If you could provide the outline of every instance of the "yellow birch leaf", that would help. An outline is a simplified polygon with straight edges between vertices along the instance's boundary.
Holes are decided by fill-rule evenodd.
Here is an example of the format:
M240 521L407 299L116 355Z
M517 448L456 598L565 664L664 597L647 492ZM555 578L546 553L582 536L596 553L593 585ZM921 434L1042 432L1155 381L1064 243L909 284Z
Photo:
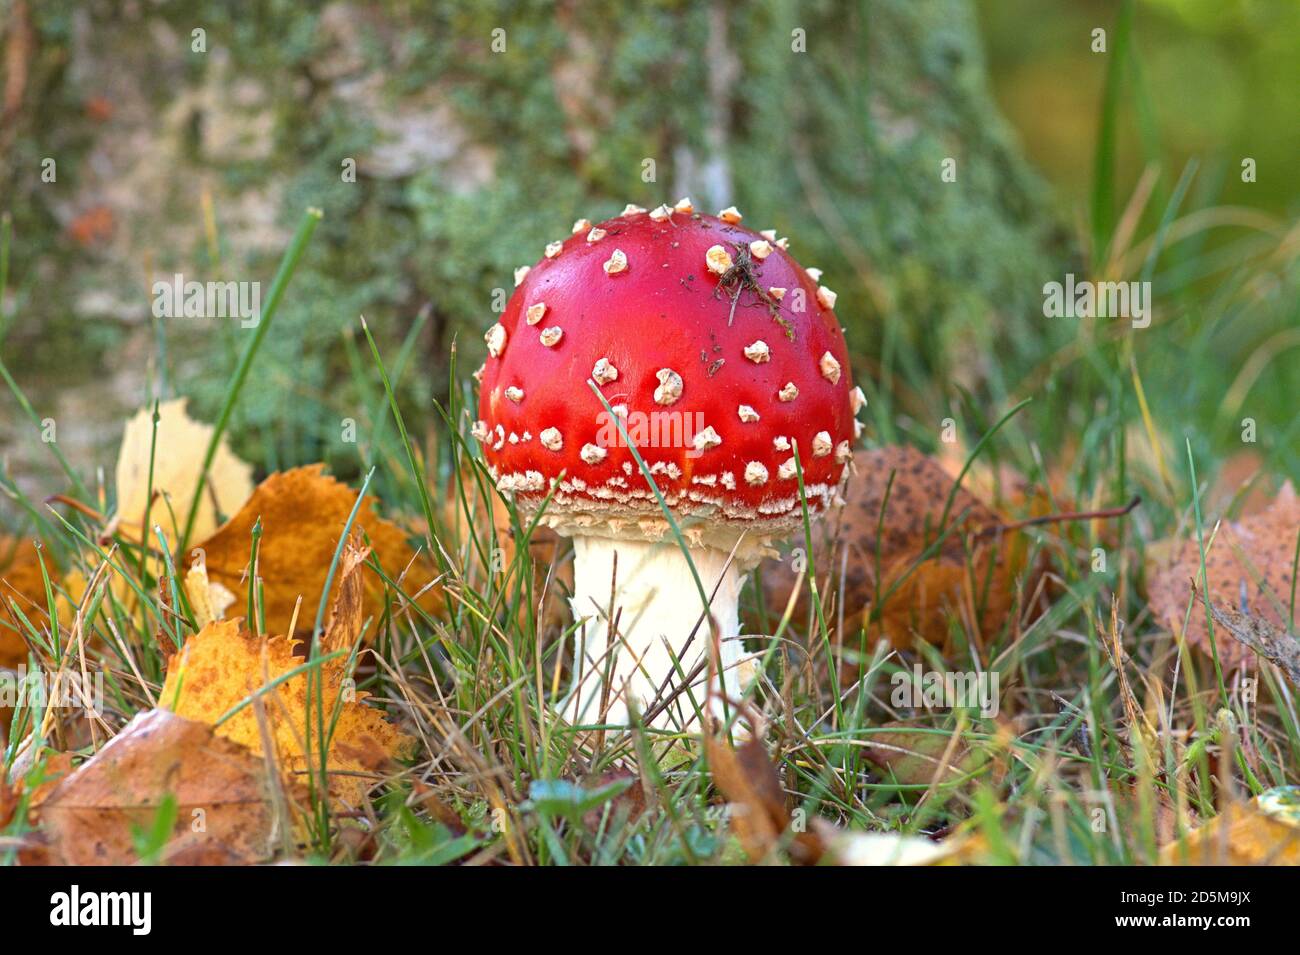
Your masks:
M212 425L192 420L186 413L186 399L180 398L159 404L156 444L151 409L140 409L126 424L116 469L117 509L117 531L136 543L144 539L147 529L142 527L147 506L151 525L160 525L169 538L176 541L185 529L194 492L202 469L203 459L214 430ZM211 464L190 540L200 540L216 530L219 515L233 514L253 492L252 467L234 455L223 436ZM150 483L151 447L153 451L153 475ZM151 487L154 495L153 506L148 506Z
M320 679L309 687L309 670L295 674L258 697L265 711L276 760L286 775L300 782L308 768L308 743L311 739L312 770L318 765L317 713L322 705L326 730L333 723L327 758L331 793L351 806L358 806L378 773L410 752L415 742L387 721L381 711L364 703L365 693L356 691L347 669L347 652L359 637L363 549L349 547L340 566L340 592L321 643L324 654L341 649L345 654L319 665ZM247 698L305 663L295 651L300 642L284 636L262 638L247 631L237 619L209 623L171 658L159 704L188 719L215 724ZM216 734L242 744L257 753L264 752L255 704L248 704L216 727Z

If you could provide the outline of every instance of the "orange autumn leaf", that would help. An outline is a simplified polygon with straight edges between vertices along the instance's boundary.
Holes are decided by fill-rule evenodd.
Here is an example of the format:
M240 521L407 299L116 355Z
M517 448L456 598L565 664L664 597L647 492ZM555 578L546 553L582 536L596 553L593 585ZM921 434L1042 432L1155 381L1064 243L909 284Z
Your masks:
M322 463L275 473L260 484L238 512L211 536L195 545L201 552L209 579L235 595L235 609L247 607L247 572L251 551L253 526L261 519L262 535L258 553L258 573L263 581L262 601L267 633L288 633L299 596L303 602L295 629L300 633L310 631L337 545L357 497L355 490L324 474ZM400 527L375 515L373 498L367 496L357 513L352 531L364 535L387 576L401 582L404 592L414 598L433 578L436 570L427 554L416 556ZM369 568L364 568L364 615L377 617L383 609L386 587L379 575ZM441 593L435 587L424 592L417 601L429 613L442 611Z
M1198 599L1188 615L1193 579L1216 606L1240 611L1285 630L1292 592L1293 561L1300 524L1300 500L1289 481L1266 509L1235 522L1223 522L1211 543L1210 527L1206 527L1206 587L1200 587L1200 547L1194 532L1187 540L1162 542L1153 546L1147 569L1149 601L1158 621L1176 634L1181 634L1186 620L1185 640L1210 654L1209 633L1204 605ZM1235 669L1248 659L1249 651L1221 628L1215 627L1215 639L1221 664L1227 669Z
M331 792L353 807L359 804L374 778L394 760L408 755L414 742L388 722L381 711L363 702L367 694L355 690L347 668L348 652L359 637L363 619L362 563L367 551L349 545L341 561L339 594L321 641L322 654L343 653L319 665L320 679L309 686L308 670L284 677L306 661L294 651L300 642L285 636L263 638L249 632L239 619L209 623L170 658L160 704L189 719L215 724L256 692L285 679L260 695L278 764L291 778L298 779L309 769L307 750L313 752L312 770L318 765L317 718L322 706L326 728L333 724L327 756ZM250 703L216 726L216 734L263 754L263 736L258 720L258 706Z
M973 495L959 487L946 513L946 529L940 527L954 482L939 462L910 447L893 446L855 453L853 470L845 490L845 505L824 516L817 545L837 577L821 589L826 596L840 594L839 568L844 568L843 597L851 634L863 623L872 642L882 634L897 648L909 648L918 637L934 644L946 644L953 615L989 639L1002 628L1016 604L1019 577L1028 567L1028 541L1022 533L999 531L1005 520ZM795 572L784 563L763 571L767 607L784 608L796 579ZM877 598L884 604L878 621L869 619ZM804 607L802 595L796 613Z
M13 668L27 658L27 645L21 635L23 631L20 619L13 611L10 601L33 623L47 614L47 598L40 564L42 553L31 539L0 536L0 667ZM46 552L44 558L46 570L52 581L57 578L57 569Z

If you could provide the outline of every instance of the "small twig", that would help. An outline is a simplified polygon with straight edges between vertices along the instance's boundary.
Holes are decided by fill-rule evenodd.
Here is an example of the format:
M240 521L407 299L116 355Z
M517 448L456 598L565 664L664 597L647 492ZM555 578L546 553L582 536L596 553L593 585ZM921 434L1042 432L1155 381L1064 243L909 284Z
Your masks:
M1006 531L1015 530L1030 526L1061 522L1116 518L1126 515L1136 508L1141 502L1140 496L1136 495L1125 506L1114 508L1090 511L1067 512L1036 517L1008 523L989 526L976 533L976 537L988 536Z
M766 306L772 318L780 324L788 337L793 341L794 331L789 321L781 317L779 302L762 288L758 281L758 275L749 249L742 243L733 243L735 254L732 265L720 277L717 285L714 290L714 298L720 297L722 292L726 292L731 301L727 325L733 325L735 312L741 293L746 290L752 291L762 304Z
M90 518L98 524L104 524L107 520L102 514L82 502L63 494L54 494L45 498L43 503L50 504L58 503L68 506Z

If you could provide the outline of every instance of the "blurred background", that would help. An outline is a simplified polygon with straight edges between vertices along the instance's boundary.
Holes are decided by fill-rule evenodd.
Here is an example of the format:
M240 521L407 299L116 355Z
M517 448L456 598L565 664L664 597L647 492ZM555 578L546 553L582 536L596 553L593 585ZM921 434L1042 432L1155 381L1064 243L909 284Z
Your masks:
M971 442L1018 399L1034 397L1004 439L1021 463L1071 457L1079 484L1126 457L1138 378L1174 462L1186 436L1211 470L1245 452L1276 475L1300 472L1297 158L1300 154L1300 4L1290 0L864 0L860 2L376 3L1 0L0 210L12 217L0 332L0 358L38 417L56 420L59 446L87 481L113 461L124 417L158 397L189 396L194 415L212 421L250 331L232 320L153 318L151 284L159 278L262 282L263 294L306 207L325 211L238 403L230 432L237 452L263 471L323 459L344 479L357 476L384 405L357 316L367 316L423 440L434 438L434 407L478 365L497 290L581 215L597 221L633 202L649 207L688 194L709 211L736 203L753 225L789 235L795 256L826 271L871 408L870 442L903 441L933 451L948 417ZM1043 286L1066 276L1153 281L1153 325L1044 317ZM37 498L63 490L63 477L9 388L0 389L2 480ZM357 420L362 450L339 439L342 419ZM1242 419L1255 421L1257 438L1243 449ZM0 495L4 524L21 522Z

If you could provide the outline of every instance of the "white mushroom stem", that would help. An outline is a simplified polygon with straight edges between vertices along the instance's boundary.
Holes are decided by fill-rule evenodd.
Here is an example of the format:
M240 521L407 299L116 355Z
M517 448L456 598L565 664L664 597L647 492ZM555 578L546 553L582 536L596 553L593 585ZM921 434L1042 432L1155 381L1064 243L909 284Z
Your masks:
M575 590L571 603L576 620L586 620L574 633L573 683L563 705L563 715L576 724L630 725L629 699L643 719L651 706L676 695L671 704L646 721L651 727L702 732L697 712L705 710L709 667L706 660L712 633L708 621L699 622L705 606L685 555L676 542L656 543L581 536L574 538ZM710 604L708 608L719 633L721 652L721 690L733 701L740 697L739 665L745 654L739 634L738 601L743 578L734 560L728 567L728 554L712 547L689 547L689 553ZM715 692L712 713L722 718L725 705ZM678 691L698 667L688 692ZM618 633L611 627L611 605Z

